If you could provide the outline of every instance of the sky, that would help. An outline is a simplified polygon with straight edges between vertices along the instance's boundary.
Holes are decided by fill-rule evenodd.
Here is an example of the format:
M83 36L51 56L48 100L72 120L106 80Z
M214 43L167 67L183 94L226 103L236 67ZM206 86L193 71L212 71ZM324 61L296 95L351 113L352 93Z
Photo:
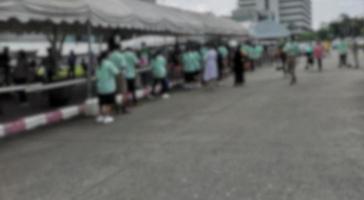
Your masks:
M348 14L352 16L364 16L364 0L312 0L313 4L313 28L315 29L319 28L321 24L329 22L336 19L343 13ZM158 0L158 2L167 5L179 7L190 10L201 12L212 12L218 15L230 15L231 11L235 8L237 4L237 0Z

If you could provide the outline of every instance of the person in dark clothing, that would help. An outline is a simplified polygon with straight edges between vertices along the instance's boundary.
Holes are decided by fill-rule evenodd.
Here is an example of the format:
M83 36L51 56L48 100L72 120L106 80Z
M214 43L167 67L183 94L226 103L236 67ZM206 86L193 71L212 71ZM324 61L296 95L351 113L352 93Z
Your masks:
M2 54L0 54L0 66L2 69L3 74L4 78L4 81L6 85L10 85L11 74L10 73L10 63L11 59L10 57L9 48L7 47L5 47Z
M45 66L47 75L47 79L50 83L52 81L53 77L55 74L56 69L57 65L54 53L52 49L53 48L48 48L47 53L47 55L43 61L43 65Z
M235 86L240 86L244 84L245 82L245 73L243 57L242 53L240 49L241 48L237 48L234 58L234 66L235 82Z
M223 79L224 63L224 59L222 54L218 53L217 59L218 67L218 80L222 80Z
M77 57L74 52L73 49L70 53L70 54L68 58L69 73L70 77L73 78L75 77L75 71L77 59Z
M13 76L15 84L23 85L27 83L28 81L28 76L30 71L26 53L24 51L20 51L18 54L17 63ZM23 104L27 102L27 98L25 92L22 91L18 93L18 94L20 102Z

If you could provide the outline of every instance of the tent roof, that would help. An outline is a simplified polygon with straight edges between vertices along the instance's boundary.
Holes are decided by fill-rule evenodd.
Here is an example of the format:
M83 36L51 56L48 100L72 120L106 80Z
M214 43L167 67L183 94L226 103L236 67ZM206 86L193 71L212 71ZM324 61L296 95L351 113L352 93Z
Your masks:
M289 30L283 25L271 20L267 20L265 21L259 22L252 26L252 36L257 39L271 39L288 37L290 34Z
M94 27L98 27L116 29L126 29L137 30L145 32L160 32L178 34L207 34L230 35L246 35L247 31L239 24L229 19L218 18L218 17L162 6L136 0L39 0L0 0L0 23L9 25L9 21L15 21L21 23L16 28L20 31L32 31L36 28L40 29L45 27L22 26L33 22L40 23L46 22L51 24L84 25L89 20Z

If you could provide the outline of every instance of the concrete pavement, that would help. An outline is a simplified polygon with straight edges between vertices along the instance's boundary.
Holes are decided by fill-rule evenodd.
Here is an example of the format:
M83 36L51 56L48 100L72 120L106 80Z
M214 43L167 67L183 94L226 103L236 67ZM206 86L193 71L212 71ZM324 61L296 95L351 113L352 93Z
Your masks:
M232 80L227 81L220 87L214 90L200 90L174 94L170 101L157 101L143 105L135 109L131 115L118 117L115 124L108 126L97 125L90 119L81 119L38 130L27 135L0 141L0 199L9 200L22 200L26 199L53 200L106 200L189 200L197 199L206 200L237 199L258 200L362 200L364 195L364 70L337 69L333 59L326 62L326 69L322 74L315 71L305 72L301 67L298 72L299 82L297 86L291 87L281 74L270 68L260 70L248 76L248 84L242 88L231 88Z

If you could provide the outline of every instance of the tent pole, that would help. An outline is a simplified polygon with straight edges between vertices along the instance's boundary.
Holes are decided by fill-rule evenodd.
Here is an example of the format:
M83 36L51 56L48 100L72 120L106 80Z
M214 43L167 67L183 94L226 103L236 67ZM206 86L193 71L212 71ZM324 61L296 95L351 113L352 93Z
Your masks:
M91 23L89 20L87 23L87 30L88 44L88 48L89 64L87 70L87 97L90 98L92 97L92 71L94 68L94 62L92 48L92 30Z

